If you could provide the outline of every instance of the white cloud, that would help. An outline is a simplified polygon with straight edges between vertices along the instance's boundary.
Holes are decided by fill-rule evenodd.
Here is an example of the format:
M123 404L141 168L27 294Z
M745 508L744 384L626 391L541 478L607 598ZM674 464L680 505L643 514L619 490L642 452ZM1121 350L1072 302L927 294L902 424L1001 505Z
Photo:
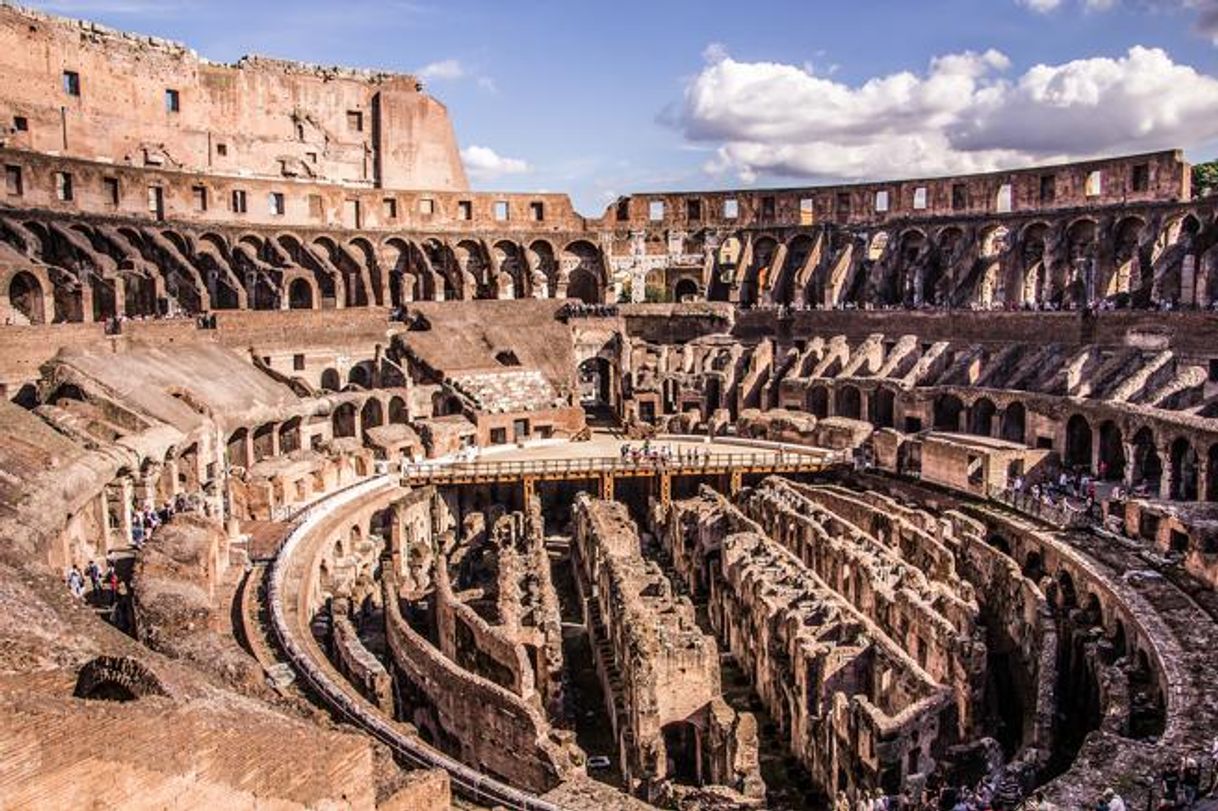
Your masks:
M1037 65L1014 79L1003 78L1011 63L1001 52L948 54L934 59L925 73L902 72L871 79L854 87L790 64L736 61L728 55L708 65L688 83L680 110L669 118L691 142L716 144L716 156L705 167L712 172L732 171L747 183L764 174L853 179L983 171L1040 161L1199 144L1218 138L1218 79L1176 63L1162 50L1136 47L1119 59L1093 58L1057 65Z
M525 173L530 171L530 167L526 161L519 159L500 156L491 148L476 145L472 145L460 151L466 169L470 176L478 180L490 180L504 175Z
M1192 13L1196 15L1194 26L1196 31L1208 37L1218 46L1218 0L1076 0L1086 12L1103 12L1111 10L1122 4L1130 7L1158 12L1179 12ZM1015 0L1016 3L1038 13L1046 13L1056 10L1064 4L1065 0Z
M1017 0L1018 3L1037 13L1047 13L1055 10L1061 6L1063 0Z
M456 80L464 77L467 73L460 61L456 59L446 59L430 63L414 71L415 75L424 80L429 81L436 80L440 81L449 80Z

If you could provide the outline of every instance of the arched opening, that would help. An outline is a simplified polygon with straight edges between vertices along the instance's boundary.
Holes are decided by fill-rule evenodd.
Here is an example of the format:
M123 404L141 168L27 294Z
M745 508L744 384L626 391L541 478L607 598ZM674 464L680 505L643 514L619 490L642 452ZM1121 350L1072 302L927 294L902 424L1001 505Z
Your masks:
M15 274L10 282L8 293L10 307L29 324L46 324L46 316L44 304L44 292L38 279L32 274L23 270Z
M888 389L880 388L872 396L873 424L880 428L891 428L895 426L895 393Z
M343 403L335 409L332 418L333 437L340 438L355 437L356 433L355 425L356 421L356 406L352 403Z
M384 422L384 413L381 401L375 398L370 398L365 402L361 411L361 421L363 430L382 425Z
M127 657L99 656L85 664L79 672L73 693L74 697L87 700L101 700L125 702L148 696L167 696L168 693L155 673L137 660Z
M975 401L970 411L969 418L970 426L969 430L971 434L987 437L992 435L996 413L996 405L987 398L981 398Z
M827 387L822 386L816 386L808 391L807 400L806 411L819 419L823 419L828 417L828 405L829 399Z
M260 461L274 456L276 433L274 424L268 423L257 427L253 433L254 461Z
M370 369L370 364L366 362L362 362L352 367L348 374L348 382L366 390L372 388L372 375Z
M1096 472L1099 479L1105 481L1121 481L1124 476L1126 463L1123 445L1123 438L1120 430L1114 422L1110 420L1101 424L1099 434L1099 468Z
M1091 466L1092 444L1092 431L1089 423L1083 415L1075 414L1068 419L1066 426L1064 463L1069 468L1090 470Z
M1180 437L1175 440L1171 447L1171 483L1169 499L1179 501L1196 501L1198 496L1198 457L1194 448L1187 439Z
M680 302L696 300L699 296L699 288L697 282L691 279L686 278L678 281L675 286L674 291L674 298L676 302Z
M836 393L837 415L843 417L851 419L861 419L861 395L858 387L847 385L839 388Z
M1005 440L1022 444L1026 442L1026 432L1025 428L1026 416L1025 406L1018 402L1013 402L1006 408L1002 420L1001 435Z
M1150 428L1144 427L1135 433L1133 442L1134 450L1133 468L1131 484L1136 488L1148 490L1156 497L1162 477L1163 468L1161 459L1155 446L1153 433Z
M281 456L300 450L301 444L301 418L297 417L293 417L282 424L279 429L279 447Z
M589 304L603 303L605 295L602 282L605 270L602 265L599 251L592 243L583 240L572 243L563 251L562 267L569 270L566 293L567 298L577 299Z
M341 378L337 370L333 368L327 368L322 373L320 379L320 385L322 389L329 391L338 391L342 388Z
M313 294L312 289L308 282L302 278L297 278L292 281L289 286L289 305L290 309L313 309Z
M409 420L408 409L405 401L402 397L396 396L390 399L388 412L389 416L389 422L392 424L406 424Z
M1033 550L1027 553L1022 571L1023 575L1038 585L1046 573L1042 557L1039 551Z
M934 429L942 431L957 432L961 430L960 418L964 408L963 404L959 397L951 394L939 395L934 402Z
M240 467L248 467L251 463L248 454L248 431L243 427L233 432L228 439L226 446L227 461L229 465Z
M595 276L589 271L582 268L577 268L570 275L568 279L567 294L568 298L579 300L586 304L599 304L601 300L599 285Z

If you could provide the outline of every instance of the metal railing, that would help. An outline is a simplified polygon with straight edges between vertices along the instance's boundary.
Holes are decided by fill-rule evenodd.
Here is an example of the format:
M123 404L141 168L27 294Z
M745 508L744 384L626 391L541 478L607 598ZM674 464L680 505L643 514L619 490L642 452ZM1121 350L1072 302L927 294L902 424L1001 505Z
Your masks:
M1062 529L1071 529L1085 527L1099 522L1097 517L1093 517L1086 508L1077 509L1071 506L1061 495L1050 501L1046 495L1037 496L1026 490L1018 491L1008 488L991 487L988 498L1041 521Z
M426 463L403 463L401 473L407 480L442 481L454 479L485 478L509 479L528 476L562 478L594 477L604 474L627 476L666 474L676 475L726 471L743 468L817 471L826 468L835 459L830 454L764 451L749 453L694 453L634 458L609 456L572 459L553 459L455 462L442 464Z

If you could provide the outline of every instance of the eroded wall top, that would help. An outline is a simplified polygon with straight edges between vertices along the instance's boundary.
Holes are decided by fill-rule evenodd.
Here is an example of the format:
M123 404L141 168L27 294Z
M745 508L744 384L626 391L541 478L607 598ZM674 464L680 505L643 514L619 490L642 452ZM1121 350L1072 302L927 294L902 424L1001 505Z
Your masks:
M333 68L249 56L232 65L210 63L179 43L122 33L88 22L69 20L0 4L0 140L8 147L114 163L226 175L299 178L396 189L460 190L469 188L446 107L426 94L414 76Z

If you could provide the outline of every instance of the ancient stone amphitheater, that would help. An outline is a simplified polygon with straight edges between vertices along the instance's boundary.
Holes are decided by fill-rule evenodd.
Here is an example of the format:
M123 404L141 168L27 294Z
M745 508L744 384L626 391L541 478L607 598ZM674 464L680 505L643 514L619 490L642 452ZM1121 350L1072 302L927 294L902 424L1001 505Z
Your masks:
M881 792L920 809L973 789L1009 809L1038 789L1059 808L1089 807L1111 787L1134 809L1157 803L1155 775L1207 750L1218 725L1218 317L1218 198L1194 196L1182 155L1170 152L973 176L829 187L623 196L595 220L578 216L565 195L469 192L445 108L411 78L252 58L216 65L180 45L0 5L0 392L0 808L723 809L844 807Z

